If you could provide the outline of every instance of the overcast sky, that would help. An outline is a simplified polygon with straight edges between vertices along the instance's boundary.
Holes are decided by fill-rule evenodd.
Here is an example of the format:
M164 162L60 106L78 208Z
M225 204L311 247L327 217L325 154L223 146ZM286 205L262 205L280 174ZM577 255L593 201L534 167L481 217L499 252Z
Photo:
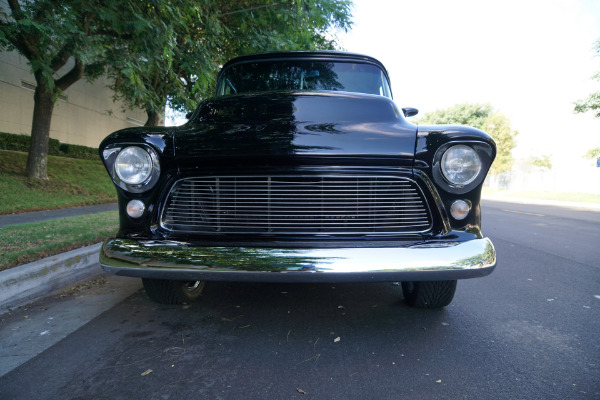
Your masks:
M383 62L390 72L394 97L397 105L417 107L423 113L465 102L487 102L510 117L513 127L520 131L517 156L524 157L552 154L555 165L568 163L569 159L578 158L590 148L600 146L600 121L588 115L572 114L573 102L600 88L599 84L590 79L595 72L600 71L600 57L594 57L593 44L600 36L600 0L509 0L495 1L473 0L425 0L419 1L397 0L354 0L354 25L350 33L338 35L345 50L371 55Z

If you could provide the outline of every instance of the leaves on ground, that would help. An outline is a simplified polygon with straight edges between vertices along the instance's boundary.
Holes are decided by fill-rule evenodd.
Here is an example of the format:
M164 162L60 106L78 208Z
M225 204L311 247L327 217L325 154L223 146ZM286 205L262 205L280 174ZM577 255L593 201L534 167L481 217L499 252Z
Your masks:
M95 280L91 280L76 286L63 290L63 293L59 296L62 298L77 295L82 291L86 289L90 289L94 287L102 286L110 282L103 277Z

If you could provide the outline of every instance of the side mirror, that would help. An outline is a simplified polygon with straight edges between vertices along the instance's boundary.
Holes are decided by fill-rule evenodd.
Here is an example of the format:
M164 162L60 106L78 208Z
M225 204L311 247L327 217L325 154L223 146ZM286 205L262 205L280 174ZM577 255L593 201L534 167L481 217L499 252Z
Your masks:
M189 120L192 116L193 114L193 112L188 112L185 116L185 118Z
M408 107L406 108L402 108L402 112L403 111L405 117L411 117L417 115L419 111L417 110L419 109L413 108Z

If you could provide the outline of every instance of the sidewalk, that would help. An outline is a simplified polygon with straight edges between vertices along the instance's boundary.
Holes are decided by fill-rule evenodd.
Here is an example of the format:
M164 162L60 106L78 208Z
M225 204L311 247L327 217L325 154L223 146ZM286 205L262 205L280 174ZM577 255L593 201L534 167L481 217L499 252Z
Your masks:
M142 288L141 280L109 275L103 271L98 262L100 243L98 243L16 267L0 272L0 335L3 339L3 345L0 351L0 376L4 375L57 343L71 333ZM93 214L108 211L117 210L117 203L0 216L0 227L4 227L62 218Z
M110 204L94 205L43 211L15 214L0 215L0 228L7 226L38 222L55 219L93 214L108 211L117 211L117 203L108 203Z
M24 304L21 308L0 315L0 335L2 342L0 349L0 377L8 373L43 352L104 312L112 308L133 294L142 289L142 282L138 279L110 275L100 271L96 276L87 278L84 284L73 283L62 287L56 291L45 293L32 301ZM96 263L94 269L101 270Z

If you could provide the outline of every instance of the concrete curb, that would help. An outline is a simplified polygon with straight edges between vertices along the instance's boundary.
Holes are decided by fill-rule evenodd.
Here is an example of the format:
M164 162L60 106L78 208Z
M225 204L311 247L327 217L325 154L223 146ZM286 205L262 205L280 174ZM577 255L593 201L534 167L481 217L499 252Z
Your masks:
M98 262L101 243L96 244L70 251L0 272L0 315L11 309L17 307L42 296L73 283L102 272Z

